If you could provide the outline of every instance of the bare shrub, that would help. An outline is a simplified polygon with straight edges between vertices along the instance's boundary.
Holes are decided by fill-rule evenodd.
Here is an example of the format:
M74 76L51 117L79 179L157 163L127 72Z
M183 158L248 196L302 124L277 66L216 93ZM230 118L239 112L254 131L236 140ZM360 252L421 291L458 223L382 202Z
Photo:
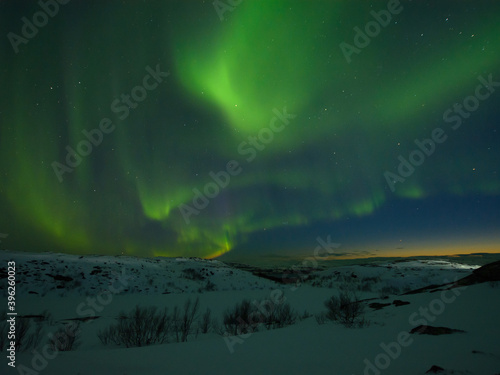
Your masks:
M209 280L207 280L204 286L199 288L198 289L198 293L203 293L204 291L211 292L209 291L214 291L217 289L216 284L215 284Z
M379 291L379 297L381 298L385 298L390 295L398 295L401 293L401 289L399 286L393 285L384 285Z
M366 292L372 292L373 288L373 284L372 284L368 282L363 282L359 285L358 289L361 291Z
M227 309L223 314L222 323L224 327L226 332L230 335L237 335L249 333L256 331L258 323L256 322L252 323L253 314L258 310L256 308L249 300L245 299L237 304L232 308Z
M16 329L16 351L21 352L28 351L34 349L39 346L43 335L42 336L43 326L42 321L39 321L35 324L33 324L32 319L24 317L18 316L15 323Z
M127 347L139 347L168 342L168 337L171 326L171 321L166 309L159 310L155 307L148 307L148 308L136 306L136 308L127 314L121 312L118 318L118 323L98 332L97 335L101 342L106 345L110 343Z
M16 334L16 350L21 352L31 350L36 348L41 344L41 340L43 336L44 324L49 325L53 325L53 319L51 314L46 310L39 315L26 317L16 316L15 320ZM1 321L0 322L0 351L3 351L7 347L8 339L9 324L6 319ZM2 316L6 316L6 310L0 313Z
M358 284L358 289L361 291L367 292L371 292L373 291L373 287L376 283L380 281L380 277L378 276L374 276L372 277L363 277L361 280L359 286Z
M31 320L20 317L16 317L15 325L16 339L16 351L21 351L27 346L28 334L31 328Z
M355 294L346 292L342 292L337 296L333 296L324 303L327 310L326 316L329 320L336 321L349 328L356 327L364 325L364 307Z
M44 310L41 314L34 319L36 323L40 323L45 322L47 323L47 325L51 326L54 324L54 320L52 315L48 310Z
M281 328L290 325L294 324L297 318L297 314L291 307L289 303L283 303L275 306L270 313L264 316L263 322L267 329L272 329Z
M321 325L326 323L327 317L326 318L326 313L322 312L323 313L316 314L315 317L317 323Z
M40 345L43 334L43 327L44 319L33 318L29 317L15 316L15 348L17 352L22 352L34 349ZM10 341L8 335L10 325L6 318L0 322L0 352L7 348ZM1 315L6 316L6 311L2 311ZM31 321L35 319L35 324Z
M304 320L314 315L310 314L307 310L304 310L303 314L300 316L300 320Z
M215 285L212 281L208 280L207 281L204 288L207 291L214 291L218 288L216 288L216 283Z
M217 334L223 336L226 334L226 331L225 331L223 326L217 318L214 318L211 323L212 327L212 330Z
M181 321L179 307L175 306L171 315L170 319L172 323L172 329L175 339L176 343L181 341Z
M222 321L226 333L230 335L239 335L258 331L260 325L264 326L268 329L272 329L281 328L295 323L298 315L291 307L289 303L272 303L269 305L270 301L267 301L268 308L261 308L266 305L266 300L259 302L255 301L252 304L249 300L245 299L233 307L228 309L224 312Z
M80 326L80 322L70 322L71 326L70 330L67 326L61 327L53 334L49 336L49 346L52 351L71 351L75 349L79 346L80 342L79 337L80 332L79 328Z
M172 327L176 342L183 342L187 341L188 337L193 331L193 324L197 317L199 306L199 297L193 303L190 299L186 301L183 310L175 306L171 317Z
M197 317L197 313L199 308L199 297L193 303L190 299L185 303L183 313L181 316L181 333L182 333L181 337L181 341L183 342L187 341L188 336L191 332L193 323Z
M358 289L358 285L357 279L354 279L345 275L344 276L344 281L342 281L338 287L339 290L343 292L349 293L353 293L354 291Z
M211 328L212 324L211 311L209 308L207 308L201 319L200 326L201 333L205 334L209 332Z
M196 281L200 281L205 279L205 277L197 270L193 268L189 268L182 270L183 273L185 278L188 279Z
M382 281L381 280L380 276L366 276L361 279L362 282L369 282L376 283L380 281Z

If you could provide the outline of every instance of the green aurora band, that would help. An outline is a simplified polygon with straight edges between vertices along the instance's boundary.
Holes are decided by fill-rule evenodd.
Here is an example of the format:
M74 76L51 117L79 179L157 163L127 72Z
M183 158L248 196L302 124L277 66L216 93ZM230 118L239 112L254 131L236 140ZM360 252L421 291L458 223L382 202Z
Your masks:
M472 131L465 126L452 133L442 119L442 112L475 91L478 76L497 72L500 59L500 21L492 12L470 20L460 39L441 23L434 27L431 48L422 48L411 62L404 23L413 16L402 11L399 22L388 26L348 65L338 45L343 41L352 42L355 26L367 23L371 7L361 4L356 10L341 2L244 1L221 22L213 9L206 10L195 28L190 10L162 2L152 3L150 12L137 12L137 7L124 5L122 18L110 17L114 6L107 4L102 12L89 11L70 29L63 17L77 17L67 4L68 13L57 17L16 56L3 45L2 59L9 67L9 74L2 74L2 86L9 89L2 94L1 171L3 177L0 194L2 204L12 216L1 223L6 228L11 220L68 252L215 257L245 243L252 234L286 225L299 227L320 221L333 221L373 214L390 199L420 199L442 193L460 195L471 193L499 195L500 177L489 172L495 168L495 159L486 149L476 149L474 161L464 150ZM415 146L412 140L428 138L436 126L446 127L450 141L438 146L445 157L435 155L391 194L382 172L397 168L399 154L406 156ZM74 148L84 137L81 131L96 128L103 117L112 119L115 128L60 184L50 163L65 160L67 144ZM172 74L122 121L109 109L113 100L142 82L147 66L155 67L162 58L161 69ZM187 224L179 208L183 205L193 206L194 189L202 190L212 179L208 173L224 170L229 160L236 160L243 171ZM239 151L240 145L269 125L276 109L297 115L250 163ZM484 173L470 177L464 170L472 171L476 160L490 161L482 166ZM149 23L148 19L174 19L178 21ZM476 122L474 131L482 130L482 121ZM128 32L129 24L144 25ZM386 2L379 2L372 9L382 9ZM480 105L488 109L494 104L486 102ZM88 8L99 6L90 1Z

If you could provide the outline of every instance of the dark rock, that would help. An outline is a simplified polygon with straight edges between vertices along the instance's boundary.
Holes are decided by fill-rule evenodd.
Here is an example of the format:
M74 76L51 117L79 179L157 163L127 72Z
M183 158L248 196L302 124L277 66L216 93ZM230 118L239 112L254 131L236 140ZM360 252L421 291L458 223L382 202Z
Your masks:
M426 370L426 374L439 373L443 373L445 371L442 367L435 365L433 365L427 372Z
M411 303L407 301L398 300L394 300L393 303L394 305L398 307L399 306L407 305Z
M500 281L500 260L492 263L485 265L473 271L471 275L459 280L451 286L456 287L472 285L480 283L495 281Z
M429 292L427 293L432 293L445 290L482 283L500 281L500 260L486 265L474 270L472 274L455 282L451 282L446 284L438 285L432 285L421 288L404 293L402 295L408 295Z
M479 268L473 271L473 275L477 275L478 279L482 279L485 281L500 281L500 261L498 261L486 265Z
M51 277L56 281L67 281L65 282L73 281L73 278L72 278L68 276L59 275L45 274L50 277Z
M369 307L375 310L379 310L387 306L389 306L392 304L388 303L383 303L373 302L368 305Z
M101 317L99 316L92 316L90 317L83 317L71 318L61 320L63 321L73 321L86 322L95 320Z
M410 331L411 334L415 333L433 335L451 334L454 333L461 333L465 332L465 331L457 329L453 329L445 327L436 327L425 325L421 325L416 327Z
M402 294L405 295L409 295L422 293L427 292L431 292L435 289L444 286L442 285L433 284L428 286L414 290L409 291L405 293ZM448 284L443 284L446 285Z

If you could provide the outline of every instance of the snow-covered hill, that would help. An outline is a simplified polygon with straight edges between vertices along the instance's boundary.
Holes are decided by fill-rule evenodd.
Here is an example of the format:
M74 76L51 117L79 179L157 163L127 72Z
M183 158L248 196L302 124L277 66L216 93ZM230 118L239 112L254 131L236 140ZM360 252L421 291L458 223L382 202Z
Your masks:
M101 290L107 288L109 284L119 278L127 279L127 285L120 294L160 294L197 293L205 291L263 289L274 287L275 283L265 279L260 278L241 270L232 268L223 263L216 260L206 260L198 258L141 258L126 256L81 256L65 254L43 253L30 253L4 251L0 253L0 262L5 265L9 261L16 261L18 279L16 286L19 294L30 294L44 296L51 294L62 296L70 294L85 295L92 295Z
M370 264L301 270L294 267L295 282L283 283L255 275L283 275L283 281L290 281L285 270L279 268L265 270L243 269L215 260L172 258L147 259L123 256L79 256L62 254L1 251L0 264L16 262L16 307L19 318L32 321L32 327L42 327L36 351L29 350L16 352L16 369L3 364L1 374L90 374L128 375L139 374L341 374L423 374L433 366L443 367L444 374L500 374L500 329L497 323L500 306L500 290L497 281L450 289L451 284L472 274L480 266L459 264L448 260L429 259L374 262ZM177 308L182 311L188 301L194 302L198 297L200 306L186 342L176 342L173 335L162 344L136 348L124 348L112 343L104 344L97 334L120 321L119 314L127 314L136 307L164 309L170 314ZM294 323L283 328L268 330L259 324L258 332L228 336L222 323L224 314L244 299L248 300L266 314L271 310L288 304L295 314ZM354 294L363 301L365 322L361 328L348 328L325 319L325 301L343 291ZM66 329L78 321L78 341L73 350L54 352L48 344L57 330ZM442 334L448 328L464 332L434 335L411 333L423 325L433 326ZM2 266L0 274L2 305L7 307L7 268ZM208 330L203 331L201 321L208 310L211 314ZM416 293L411 292L431 285L435 286Z

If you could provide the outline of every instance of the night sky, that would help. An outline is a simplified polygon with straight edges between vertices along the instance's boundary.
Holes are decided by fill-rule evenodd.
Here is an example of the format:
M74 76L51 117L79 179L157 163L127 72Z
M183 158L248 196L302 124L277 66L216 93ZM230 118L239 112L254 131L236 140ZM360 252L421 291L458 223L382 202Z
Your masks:
M306 256L314 251L318 238L341 244L331 256L407 256L500 251L500 196L500 2L486 1L285 1L214 1L70 1L49 5L47 17L37 2L8 0L0 2L0 218L1 248L29 251L53 251L80 254L124 254L142 256L192 256L228 259L274 256Z

